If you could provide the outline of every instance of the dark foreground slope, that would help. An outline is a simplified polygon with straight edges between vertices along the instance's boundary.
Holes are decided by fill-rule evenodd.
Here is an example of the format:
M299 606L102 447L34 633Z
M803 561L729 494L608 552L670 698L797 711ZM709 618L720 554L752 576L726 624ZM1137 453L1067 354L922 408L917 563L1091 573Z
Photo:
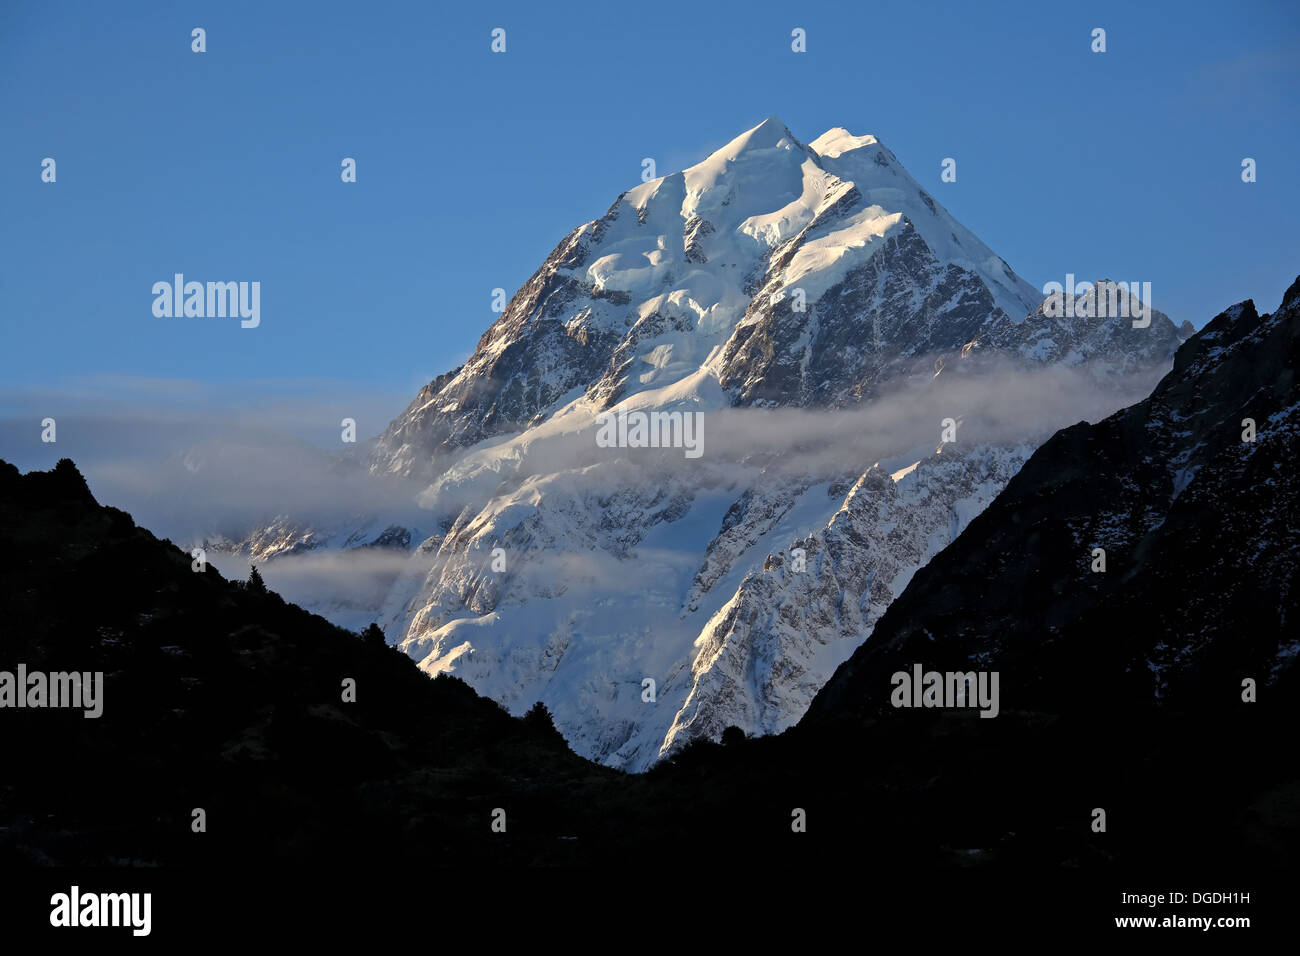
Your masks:
M1079 425L1055 435L968 531L915 577L856 655L834 676L800 726L776 738L693 744L673 760L632 778L578 760L544 722L515 720L453 679L427 680L407 659L260 592L191 569L189 556L94 501L72 463L25 476L0 465L0 669L107 671L104 717L50 711L0 711L0 865L196 864L213 873L246 874L264 864L327 864L323 873L381 873L400 888L394 864L589 863L673 873L693 884L741 864L761 886L775 888L855 866L865 881L942 867L1035 874L1086 872L1132 891L1137 877L1250 881L1291 861L1299 850L1293 609L1297 536L1296 420L1300 282L1275 316L1259 317L1249 302L1220 316L1179 350L1175 368L1149 399L1095 426ZM890 707L891 673L912 669L998 671L1001 713ZM191 811L206 809L208 833L191 832ZM343 679L357 680L357 703L341 701ZM1257 441L1240 441L1244 417L1256 419ZM1243 679L1257 681L1258 702L1242 702ZM1095 547L1107 550L1106 572L1091 571ZM493 809L506 810L506 833L492 831ZM1106 811L1106 831L1093 830L1094 810Z
M367 642L278 598L223 579L214 569L193 572L189 555L135 526L126 513L98 505L71 461L49 472L24 475L0 461L0 671L105 671L103 716L86 720L80 711L0 709L0 869L23 863L70 865L249 864L366 858L400 859L408 850L439 860L556 857L552 844L538 850L529 820L540 815L558 829L570 818L566 803L551 798L612 774L573 756L554 728L511 717L456 679L427 680L408 659L381 643ZM488 841L491 812L510 807L507 832ZM207 833L191 832L193 809L206 811ZM343 702L343 680L356 680L355 702Z

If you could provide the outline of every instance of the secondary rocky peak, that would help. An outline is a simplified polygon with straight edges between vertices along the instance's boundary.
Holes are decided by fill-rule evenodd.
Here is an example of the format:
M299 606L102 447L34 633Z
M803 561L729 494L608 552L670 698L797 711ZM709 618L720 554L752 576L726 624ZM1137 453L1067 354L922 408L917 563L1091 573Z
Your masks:
M833 127L819 136L809 144L809 148L819 156L833 159L850 152L878 144L877 137L870 135L855 136L843 127Z

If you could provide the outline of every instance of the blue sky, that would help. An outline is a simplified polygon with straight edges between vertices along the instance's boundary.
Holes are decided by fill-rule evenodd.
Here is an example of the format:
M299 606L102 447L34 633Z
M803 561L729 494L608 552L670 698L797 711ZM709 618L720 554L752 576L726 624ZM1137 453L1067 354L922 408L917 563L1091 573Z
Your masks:
M1152 282L1154 307L1199 326L1224 306L1249 296L1270 310L1299 270L1300 6L1292 2L1184 3L804 3L504 4L32 3L8 0L0 9L0 383L11 391L100 389L140 380L177 379L242 395L310 379L337 399L353 390L377 407L359 429L374 435L428 379L465 359L492 320L491 289L516 290L571 228L603 214L617 195L640 181L642 157L654 157L661 174L689 165L773 113L806 143L832 125L877 135L946 207L1036 287L1067 274ZM262 326L244 331L236 320L155 318L151 285L179 271L196 280L260 280ZM358 183L340 183L341 158L357 159ZM939 182L942 158L958 159L958 182ZM1241 183L1241 159L1257 159L1258 183ZM507 29L507 53L489 51L492 28ZM792 28L807 30L808 53L790 52ZM1107 53L1090 52L1092 28L1107 29ZM207 53L191 53L191 28L207 30ZM40 182L45 156L57 160L57 183Z

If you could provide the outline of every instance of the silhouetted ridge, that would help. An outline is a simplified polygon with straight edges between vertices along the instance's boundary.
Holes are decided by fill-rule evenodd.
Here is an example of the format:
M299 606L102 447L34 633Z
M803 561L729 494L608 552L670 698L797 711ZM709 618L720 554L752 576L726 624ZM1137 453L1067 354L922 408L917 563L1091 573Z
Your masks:
M1249 677L1265 687L1295 681L1284 595L1293 593L1300 546L1300 492L1294 470L1300 430L1300 304L1294 284L1283 309L1261 317L1250 300L1223 311L1178 350L1174 368L1145 400L1095 425L1082 423L1060 431L1041 447L962 536L919 572L882 618L871 637L835 675L810 708L805 725L888 709L890 674L920 661L937 670L999 669L1007 706L1058 711L1106 700L1109 707L1179 701L1199 707L1240 707L1241 681ZM1255 421L1256 441L1242 441L1246 418ZM1106 571L1093 572L1096 548L1105 550Z
M571 814L552 797L583 779L608 773L574 758L554 729L515 719L455 678L430 679L383 642L366 641L268 593L224 580L214 568L193 571L191 555L135 526L126 513L97 505L73 463L65 459L52 471L24 474L0 461L0 619L4 625L0 670L104 672L103 715L88 720L81 709L9 709L1 710L6 762L0 787L0 866L21 862L99 865L284 861L429 852L434 845L458 857L528 856L539 837L535 832L467 848L486 835L493 807L521 808L525 792L531 813L548 813L551 827L566 827ZM191 812L203 808L211 833L192 833ZM344 680L355 681L355 703L345 700ZM539 776L555 786L538 797Z

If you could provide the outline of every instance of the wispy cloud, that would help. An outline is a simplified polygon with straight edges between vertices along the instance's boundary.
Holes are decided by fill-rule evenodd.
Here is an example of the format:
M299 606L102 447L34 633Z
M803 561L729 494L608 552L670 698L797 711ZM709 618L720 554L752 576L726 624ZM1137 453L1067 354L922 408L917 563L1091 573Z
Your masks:
M404 401L390 396L360 394L335 383L242 383L219 387L182 381L104 378L59 390L9 390L0 394L0 456L24 468L50 468L59 457L73 457L101 501L127 510L145 527L184 546L221 536L238 541L279 515L324 534L345 534L367 524L367 540L393 522L426 536L467 507L472 515L487 508L501 520L502 533L529 517L542 497L555 510L576 509L594 523L602 520L606 504L624 493L653 497L657 488L679 495L750 485L778 477L853 478L880 461L935 451L945 418L958 421L958 450L982 442L1039 442L1061 426L1099 419L1148 394L1160 371L1109 380L1103 388L1085 371L1054 366L1030 372L986 360L974 373L925 374L892 388L888 397L864 406L841 410L719 408L703 412L703 455L686 459L681 449L600 448L592 413L574 412L521 438L507 436L485 443L428 488L368 474L366 442L341 443L339 421L356 417L359 439L377 433ZM271 561L263 572L270 587L354 628L368 623L399 573L433 574L445 557L374 548L300 553ZM513 572L555 576L575 586L614 586L610 562L563 549L531 554ZM227 576L245 578L248 558L214 553L209 558ZM58 443L40 442L40 420L56 418ZM683 563L684 555L666 555L664 568Z
M210 533L241 534L257 521L281 514L327 523L356 515L397 510L413 511L414 490L399 482L371 480L365 470L367 438L380 432L403 402L402 397L363 391L348 383L308 380L240 382L217 385L178 380L102 376L59 387L0 390L0 456L25 470L50 467L61 457L73 458L100 500L129 511L147 528L180 541ZM343 443L341 422L347 417L356 420L357 444ZM55 419L57 442L43 443L41 421Z
M861 406L838 410L785 408L728 408L703 411L703 455L687 459L682 449L597 447L595 421L574 415L570 430L541 429L520 440L500 440L474 452L420 494L421 505L443 515L453 515L466 506L481 508L491 497L522 487L542 476L566 473L564 484L549 481L549 491L585 489L598 497L653 480L672 481L675 488L716 485L737 464L773 475L857 476L877 462L910 452L933 452L940 442L943 420L958 420L957 444L1040 442L1057 429L1083 421L1096 421L1147 396L1165 370L1155 369L1109 379L1101 386L1086 370L1053 366L1027 372L994 360L982 362L976 375L944 371L937 379L926 375L894 387L887 397Z

